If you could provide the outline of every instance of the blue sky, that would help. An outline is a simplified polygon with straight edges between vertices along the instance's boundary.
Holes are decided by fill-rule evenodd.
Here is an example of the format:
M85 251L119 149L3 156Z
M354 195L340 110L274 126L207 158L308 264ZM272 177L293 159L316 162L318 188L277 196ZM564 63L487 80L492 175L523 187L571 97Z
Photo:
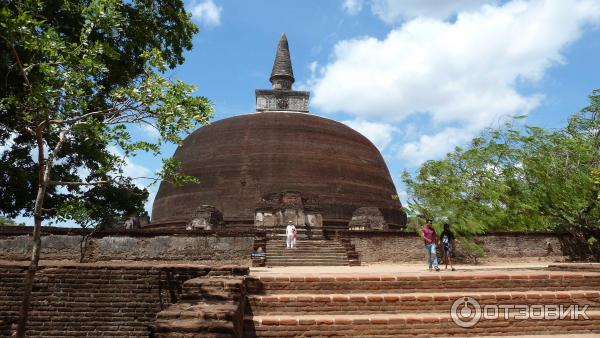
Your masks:
M277 42L283 31L288 37L296 81L295 88L311 90L311 112L346 123L369 137L381 149L399 191L403 191L400 176L404 168L413 171L425 160L440 158L455 146L467 142L484 128L496 125L507 116L529 113L527 123L551 128L563 126L569 115L587 105L587 95L595 88L600 88L600 68L597 63L600 52L600 1L452 1L418 0L270 1L205 1L188 2L187 6L201 30L194 40L194 49L186 54L186 61L173 75L199 87L198 93L211 99L216 109L215 120L255 111L254 89L271 87L268 81ZM134 158L135 163L154 170L158 164L153 158ZM175 147L166 147L164 155L171 155Z
M199 86L198 94L210 98L216 109L214 120L253 112L255 107L254 89L270 88L269 77L277 43L282 31L288 37L296 81L294 88L311 91L310 112L348 124L371 139L381 150L399 192L403 191L400 176L404 168L413 171L425 160L440 158L455 146L466 143L484 128L496 125L508 116L528 113L528 124L552 128L563 126L568 116L586 105L589 93L600 86L600 68L597 63L600 53L600 0L548 1L414 0L246 1L194 0L185 4L202 31L194 37L194 49L186 53L186 62L168 75ZM128 160L126 172L134 176L146 176L159 168L160 159L143 154ZM172 156L175 146L164 146L163 156ZM139 129L138 137L153 137L150 132ZM148 212L158 186L152 186Z
M194 49L186 54L186 62L172 74L199 87L198 93L211 99L216 109L215 120L255 111L254 88L270 88L268 80L278 39L283 31L288 37L296 81L295 88L311 91L311 112L348 124L370 138L382 151L399 192L403 190L400 176L404 168L413 171L425 160L439 158L456 146L467 142L484 128L494 126L510 115L530 114L526 123L550 128L563 126L569 115L587 105L587 95L595 88L600 88L600 68L596 62L600 53L600 1L429 1L403 0L286 1L232 1L204 0L185 4L202 30L194 39ZM154 158L139 156L132 160L132 169L155 171L159 163ZM164 155L171 155L175 147L165 147Z

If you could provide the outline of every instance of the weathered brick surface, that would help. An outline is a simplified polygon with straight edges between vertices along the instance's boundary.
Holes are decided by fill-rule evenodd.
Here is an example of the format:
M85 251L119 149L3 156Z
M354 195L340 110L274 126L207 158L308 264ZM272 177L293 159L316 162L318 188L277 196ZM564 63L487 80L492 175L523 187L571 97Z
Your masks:
M151 260L172 261L191 261L208 263L250 265L250 254L253 250L254 244L254 234L250 233L245 234L221 233L206 231L202 232L156 233L145 233L138 231L96 232L89 240L88 248L84 257L86 262L120 260L147 261ZM46 230L42 237L42 258L49 260L69 260L80 261L80 244L86 232L81 229L75 229L69 232L54 229ZM28 260L31 255L31 238L28 232L29 228L11 230L0 227L0 260Z
M42 265L36 275L29 324L28 337L74 336L113 337L117 336L130 337L147 337L149 333L148 328L160 310L179 300L182 290L183 282L192 278L217 274L243 275L247 273L247 268L230 266L218 268L198 265L188 265L174 266L139 264L64 264ZM0 318L10 324L16 321L22 294L22 285L26 265L15 263L0 265ZM5 330L0 323L0 333Z
M213 276L208 277L196 278L186 281L183 286L183 293L179 302L158 313L156 321L151 325L152 336L158 338L172 338L187 334L191 337L217 337L221 336L234 337L243 337L243 324L245 301L244 276Z
M557 264L550 264L548 267L549 270L560 271L589 271L600 272L600 263L561 263Z
M383 312L390 313L421 312L446 312L451 308L454 301L468 295L475 299L482 306L501 303L510 305L523 304L538 304L542 302L549 305L589 305L590 310L600 310L600 296L599 292L581 291L542 292L535 291L521 292L481 292L475 289L472 294L463 292L441 293L377 294L332 294L325 296L317 294L283 294L268 296L249 296L249 305L254 315L327 314L363 314ZM318 307L316 304L318 298Z
M319 316L315 317L305 317L302 322L287 317L246 319L246 337L353 337L404 337L422 335L429 337L438 335L449 336L471 336L541 334L583 334L600 333L600 318L599 313L591 313L590 320L532 320L524 321L512 319L499 321L483 320L473 328L461 328L451 321L449 314L438 314L394 315L384 316L372 315L336 317L323 318Z
M246 280L249 294L245 327L245 337L404 337L417 335L428 336L480 336L495 335L600 333L600 273L588 272L523 270L517 271L461 272L448 274L430 273L383 275L370 274L348 275L331 274L327 275L264 274ZM496 304L508 305L571 305L588 306L587 311L589 318L536 320L514 318L519 311L511 310L508 317L489 320L484 317L473 328L463 328L453 322L449 313L454 301L468 296L472 297L483 307Z
M325 275L305 276L297 275L277 276L261 276L248 279L247 284L251 294L294 293L379 293L450 292L461 292L465 290L474 290L478 292L495 291L528 291L532 290L543 291L582 290L600 290L600 274L592 272L531 271L519 272L488 272L482 273L432 274L392 275Z

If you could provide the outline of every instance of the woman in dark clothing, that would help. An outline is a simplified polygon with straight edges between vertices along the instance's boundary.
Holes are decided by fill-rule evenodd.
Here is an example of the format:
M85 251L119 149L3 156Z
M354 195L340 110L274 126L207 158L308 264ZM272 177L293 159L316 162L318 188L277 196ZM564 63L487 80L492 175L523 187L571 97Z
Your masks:
M445 263L445 267L446 271L449 263L450 264L451 270L455 271L451 261L451 257L452 251L454 245L455 237L453 233L450 229L450 225L448 223L444 223L444 228L440 236L440 240L443 248L443 259Z

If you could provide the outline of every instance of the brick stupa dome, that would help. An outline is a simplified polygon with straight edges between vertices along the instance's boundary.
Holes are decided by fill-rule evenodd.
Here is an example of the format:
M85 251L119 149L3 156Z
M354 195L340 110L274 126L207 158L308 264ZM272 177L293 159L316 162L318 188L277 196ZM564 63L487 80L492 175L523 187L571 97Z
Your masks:
M324 224L335 222L349 222L354 211L360 207L371 206L379 208L387 221L392 227L403 226L407 220L398 201L392 198L396 191L386 165L379 151L367 138L344 124L311 114L288 112L262 112L224 119L199 129L187 137L176 151L174 157L180 161L182 172L199 178L200 183L177 188L165 182L161 184L153 206L152 223L189 221L195 208L202 205L213 205L222 212L225 221L253 222L256 208L264 195L285 191L294 191L317 196L322 210Z
M191 221L197 207L205 205L218 209L222 214L224 222L252 227L256 211L265 203L265 196L292 191L306 197L310 196L310 204L317 207L322 217L324 227L336 226L346 228L355 211L362 207L377 207L391 228L401 229L406 223L406 216L397 200L393 199L396 190L386 165L379 151L367 138L344 124L308 113L309 92L292 90L294 78L287 39L284 33L279 42L270 79L272 90L256 90L257 113L231 117L201 128L187 137L176 151L174 157L180 161L183 173L197 177L201 183L177 187L163 181L153 204L152 223L156 225Z

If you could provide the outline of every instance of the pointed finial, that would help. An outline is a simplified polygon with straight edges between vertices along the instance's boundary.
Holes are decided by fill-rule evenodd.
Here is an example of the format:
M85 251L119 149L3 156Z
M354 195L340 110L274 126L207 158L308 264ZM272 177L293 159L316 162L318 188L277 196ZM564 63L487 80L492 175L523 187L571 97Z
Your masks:
M270 80L272 84L272 89L277 90L291 90L292 85L295 80L294 78L290 56L288 42L285 33L283 33L279 41L271 75Z

